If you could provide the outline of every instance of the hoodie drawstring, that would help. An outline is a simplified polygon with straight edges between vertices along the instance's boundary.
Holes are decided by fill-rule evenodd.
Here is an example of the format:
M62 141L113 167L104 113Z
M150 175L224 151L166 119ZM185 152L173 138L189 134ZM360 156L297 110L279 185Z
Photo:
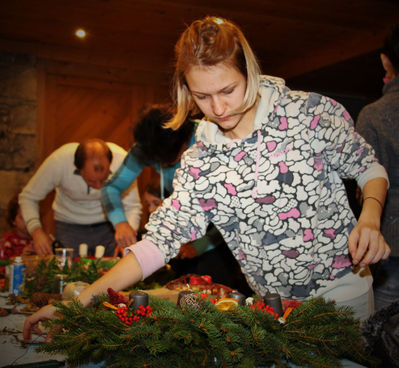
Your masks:
M162 200L166 199L164 197L164 179L162 166L160 163L160 184L161 198Z
M259 128L257 131L257 145L256 160L255 179L255 184L252 191L252 198L256 198L257 194L257 187L259 170L260 158L260 150L261 136Z

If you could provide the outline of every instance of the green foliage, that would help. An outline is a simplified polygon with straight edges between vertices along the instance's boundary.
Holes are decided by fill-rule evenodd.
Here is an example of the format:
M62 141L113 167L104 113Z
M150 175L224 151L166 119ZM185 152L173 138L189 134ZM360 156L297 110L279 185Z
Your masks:
M26 297L31 297L33 293L38 292L57 294L60 289L60 280L58 275L64 275L63 279L64 283L79 281L86 282L90 284L94 282L117 263L117 259L108 260L96 259L80 259L72 263L71 267L66 264L62 269L58 266L56 258L53 257L48 261L41 260L32 273L28 275L24 283L24 293ZM158 288L170 281L174 279L176 275L168 264L144 280L135 285L134 290L142 290Z
M352 311L346 308L337 308L335 304L321 299L310 300L292 311L285 323L281 323L270 315L246 306L240 306L222 313L213 304L200 299L201 310L188 307L182 309L171 302L150 297L150 304L153 310L151 315L129 326L120 320L114 310L106 308L102 302L109 299L103 295L96 298L96 303L85 309L76 300L68 306L57 304L59 311L63 317L49 322L52 328L61 333L53 333L53 341L41 345L40 351L63 353L68 357L68 363L74 365L103 362L108 367L228 367L252 368L257 366L268 367L275 365L281 367L288 367L288 361L304 367L340 367L340 358L347 358L371 366L373 362L363 349L358 321L354 319Z
M60 280L58 275L63 275L65 283L77 281L87 282L89 284L95 281L99 278L117 262L117 260L107 261L99 259L92 260L80 259L77 261L73 262L71 266L66 265L61 268L58 266L56 258L53 257L48 261L41 260L32 273L28 275L24 283L24 294L29 297L35 292L54 293L58 293L60 288Z

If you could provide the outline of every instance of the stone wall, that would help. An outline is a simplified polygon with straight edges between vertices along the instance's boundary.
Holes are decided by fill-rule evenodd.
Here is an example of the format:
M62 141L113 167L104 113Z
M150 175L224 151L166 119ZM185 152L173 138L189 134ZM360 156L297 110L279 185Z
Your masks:
M5 220L7 205L12 196L19 192L33 173L34 167L36 147L37 113L37 84L38 76L35 57L25 55L19 55L0 52L0 189L0 236L9 228Z

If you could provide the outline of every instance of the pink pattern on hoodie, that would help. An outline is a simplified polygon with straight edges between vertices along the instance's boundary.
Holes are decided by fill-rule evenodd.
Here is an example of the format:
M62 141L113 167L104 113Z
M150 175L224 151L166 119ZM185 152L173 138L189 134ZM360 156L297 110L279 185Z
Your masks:
M305 229L304 231L304 235L303 240L306 242L314 239L314 237L312 229Z
M281 117L280 120L279 130L286 130L288 126L287 122L287 118L285 117Z
M272 151L276 148L276 144L277 145L275 141L270 141L272 142L267 142L267 147L270 153Z
M180 202L177 200L172 200L172 205L176 210L180 210Z
M283 173L283 174L288 172L288 168L286 164L283 162L279 162L280 172Z
M294 208L289 211L284 213L284 212L278 214L278 217L282 220L284 220L292 217L294 218L298 218L300 215L300 211L299 213L298 209Z
M224 184L224 185L226 188L229 194L234 195L238 194L237 193L236 189L235 188L232 184Z
M315 116L311 123L310 127L311 129L315 129L317 126L320 119L320 115L316 115L318 116Z
M238 162L239 161L247 154L245 153L247 152L243 151L241 152L234 157L234 160Z
M199 169L191 167L190 169L190 173L195 179L199 179L199 173L202 171Z
M351 262L348 256L344 255L342 255L334 258L334 262L332 265L333 268L343 268L351 266Z

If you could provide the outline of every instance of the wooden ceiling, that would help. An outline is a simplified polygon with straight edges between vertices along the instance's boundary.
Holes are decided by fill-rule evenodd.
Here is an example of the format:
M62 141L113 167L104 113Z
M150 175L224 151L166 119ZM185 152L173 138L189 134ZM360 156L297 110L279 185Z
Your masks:
M231 19L242 28L259 59L265 73L291 78L371 53L376 53L390 27L399 21L399 0L215 0L28 0L2 0L0 4L0 50L27 53L44 59L126 69L131 68L144 73L155 72L168 78L173 68L173 47L179 35L192 20L208 15L216 15ZM88 37L84 40L77 39L73 33L78 26L88 30ZM360 73L359 69L352 73Z

